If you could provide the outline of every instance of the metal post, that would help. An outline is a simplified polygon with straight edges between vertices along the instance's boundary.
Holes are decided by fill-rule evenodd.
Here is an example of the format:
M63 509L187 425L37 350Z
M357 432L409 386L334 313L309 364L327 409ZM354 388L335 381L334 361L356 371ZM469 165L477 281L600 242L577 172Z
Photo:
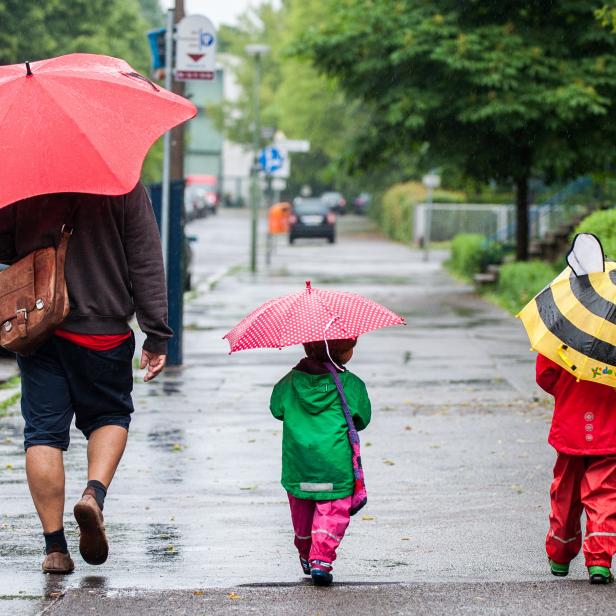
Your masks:
M424 251L423 260L427 262L429 259L429 248L430 238L432 219L432 188L428 187L428 191L425 217L424 244Z
M251 245L250 264L251 272L256 273L257 269L257 251L258 221L258 210L260 203L260 188L258 185L259 178L258 171L258 159L260 144L260 84L261 62L261 53L257 52L255 58L254 101L254 124L253 147L252 185L251 198Z
M170 175L171 153L171 134L168 130L164 135L163 144L164 148L163 165L162 190L161 227L161 238L164 263L166 272L168 276L169 223L170 195ZM173 58L174 8L167 10L165 41L165 88L170 91L172 87Z

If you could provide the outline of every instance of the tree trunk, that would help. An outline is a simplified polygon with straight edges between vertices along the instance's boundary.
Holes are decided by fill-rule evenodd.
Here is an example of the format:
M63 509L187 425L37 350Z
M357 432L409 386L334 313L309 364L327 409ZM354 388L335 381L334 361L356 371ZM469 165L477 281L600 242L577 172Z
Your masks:
M527 261L529 256L528 248L529 240L529 218L528 214L529 208L529 204L528 177L524 177L516 179L516 259L519 261Z

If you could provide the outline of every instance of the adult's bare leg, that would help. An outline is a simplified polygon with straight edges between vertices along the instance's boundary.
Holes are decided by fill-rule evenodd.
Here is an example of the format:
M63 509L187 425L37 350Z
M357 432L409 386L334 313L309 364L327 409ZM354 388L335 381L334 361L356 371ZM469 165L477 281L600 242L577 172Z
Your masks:
M65 482L62 450L54 447L43 445L32 445L26 451L26 474L31 495L43 528L43 532L49 533L63 528L63 519L65 492Z
M124 427L113 425L108 425L100 428L91 433L88 442L87 454L88 460L88 480L96 480L101 482L107 489L111 482L124 452L127 441L128 432Z
M80 529L80 552L85 561L93 565L99 565L104 563L108 558L109 547L104 526L104 520L102 512L104 497L107 489L112 480L125 448L127 440L128 431L123 427L112 425L108 425L100 428L91 433L88 442L88 485L82 497L76 504L74 508L74 514Z

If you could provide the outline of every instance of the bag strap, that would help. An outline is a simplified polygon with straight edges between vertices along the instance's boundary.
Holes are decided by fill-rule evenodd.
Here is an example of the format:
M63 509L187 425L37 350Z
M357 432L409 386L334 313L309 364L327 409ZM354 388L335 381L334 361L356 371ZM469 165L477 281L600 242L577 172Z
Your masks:
M59 298L64 291L65 280L64 271L67 252L69 240L74 232L74 223L76 215L77 205L77 197L73 194L70 198L70 204L65 218L65 222L61 228L61 238L56 250L56 272L54 297Z
M355 444L359 444L359 436L353 421L352 417L345 394L344 389L336 368L329 362L324 362L324 366L331 374L340 396L342 407L348 427L350 441Z

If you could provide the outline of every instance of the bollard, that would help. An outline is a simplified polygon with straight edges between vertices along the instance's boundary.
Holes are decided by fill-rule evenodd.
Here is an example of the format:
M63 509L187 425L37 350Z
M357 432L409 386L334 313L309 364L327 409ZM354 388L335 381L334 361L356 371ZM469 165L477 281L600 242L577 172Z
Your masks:
M171 366L181 365L183 361L183 314L185 241L184 224L185 220L184 207L184 180L173 180L170 186L169 237L169 243L167 259L167 286L169 318L169 325L175 333L169 341L167 363ZM152 203L157 222L160 228L162 201L162 185L158 183L149 186Z

